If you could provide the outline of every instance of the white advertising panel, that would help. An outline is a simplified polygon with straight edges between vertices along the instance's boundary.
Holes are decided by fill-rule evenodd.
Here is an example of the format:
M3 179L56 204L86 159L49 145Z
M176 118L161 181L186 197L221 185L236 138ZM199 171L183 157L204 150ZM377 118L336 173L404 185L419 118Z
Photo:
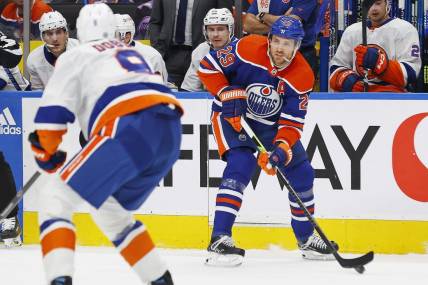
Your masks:
M405 220L428 220L428 100L311 100L302 139L316 172L314 189L316 202L316 216L324 218ZM182 120L183 128L181 155L173 169L138 212L167 215L189 215L202 216L209 215L212 220L216 191L225 163L217 159L211 159L207 163L207 157L215 157L216 144L212 136L207 137L210 111L210 101L205 99L181 99L186 111ZM288 224L290 219L287 189L281 190L277 177L270 177L262 172L258 178L254 178L246 190L238 222L258 224ZM32 122L39 98L23 98L24 155L24 181L26 181L36 169L28 144L25 140L27 135L33 128ZM69 157L79 149L78 139L79 127L74 123L63 141L62 148L68 151ZM25 198L25 210L37 210L37 189L44 186L42 178ZM85 212L86 208L82 206L78 210Z

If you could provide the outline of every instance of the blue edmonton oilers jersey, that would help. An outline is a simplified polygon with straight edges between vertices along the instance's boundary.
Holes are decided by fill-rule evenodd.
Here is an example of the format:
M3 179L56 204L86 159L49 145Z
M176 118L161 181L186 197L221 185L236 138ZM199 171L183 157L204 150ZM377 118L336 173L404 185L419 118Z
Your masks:
M274 125L279 124L279 128L286 126L299 131L299 137L302 130L306 113L309 93L312 89L314 78L311 68L301 54L297 53L291 64L282 69L275 68L268 55L268 42L266 37L255 35L250 35L219 50L210 52L202 61L198 73L199 77L206 87L215 97L213 107L213 112L221 112L221 102L218 96L223 91L235 89L245 89L247 96L247 117L264 125Z

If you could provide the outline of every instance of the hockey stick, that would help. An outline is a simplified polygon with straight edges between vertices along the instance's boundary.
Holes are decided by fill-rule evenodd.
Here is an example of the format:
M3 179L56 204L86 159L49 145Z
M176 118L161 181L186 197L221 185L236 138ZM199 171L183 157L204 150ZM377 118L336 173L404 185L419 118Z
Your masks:
M297 203L313 226L321 238L326 244L340 265L345 268L354 268L358 273L362 274L365 270L364 266L373 260L374 256L373 250L362 256L356 258L346 259L340 256L330 240L329 240L320 227L315 219L308 210L281 170L277 167L278 176L281 181L286 187L289 192L297 202ZM243 128L246 132L251 138L258 148L259 152L266 152L266 149L245 120L244 118L241 118L241 124Z
M0 216L0 221L7 217L10 213L15 207L22 199L24 195L30 188L39 177L42 174L38 171L36 171L27 182L20 191L18 191L16 195L1 213Z
M367 46L367 20L368 12L371 6L374 4L375 0L364 0L362 3L362 44L363 46ZM364 79L363 78L364 84L364 92L368 92L368 72L369 71L365 70Z

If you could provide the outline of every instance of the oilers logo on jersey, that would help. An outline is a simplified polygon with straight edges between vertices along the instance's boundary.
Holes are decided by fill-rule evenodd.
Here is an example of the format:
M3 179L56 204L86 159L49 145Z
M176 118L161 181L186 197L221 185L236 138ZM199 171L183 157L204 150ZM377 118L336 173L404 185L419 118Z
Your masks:
M246 90L247 96L247 111L248 111L255 116L262 118L266 118L274 115L278 113L282 105L282 100L280 95L276 91L272 85L268 85L257 83L255 83L248 86Z

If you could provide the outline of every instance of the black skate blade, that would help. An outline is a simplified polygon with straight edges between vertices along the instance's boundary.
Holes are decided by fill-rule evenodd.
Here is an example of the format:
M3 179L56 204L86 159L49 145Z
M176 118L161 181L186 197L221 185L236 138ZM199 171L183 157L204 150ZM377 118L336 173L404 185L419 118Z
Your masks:
M371 251L366 254L360 257L347 259L343 258L336 252L333 253L341 266L345 268L354 268L363 266L367 264L373 260L374 258L374 253L375 252Z

